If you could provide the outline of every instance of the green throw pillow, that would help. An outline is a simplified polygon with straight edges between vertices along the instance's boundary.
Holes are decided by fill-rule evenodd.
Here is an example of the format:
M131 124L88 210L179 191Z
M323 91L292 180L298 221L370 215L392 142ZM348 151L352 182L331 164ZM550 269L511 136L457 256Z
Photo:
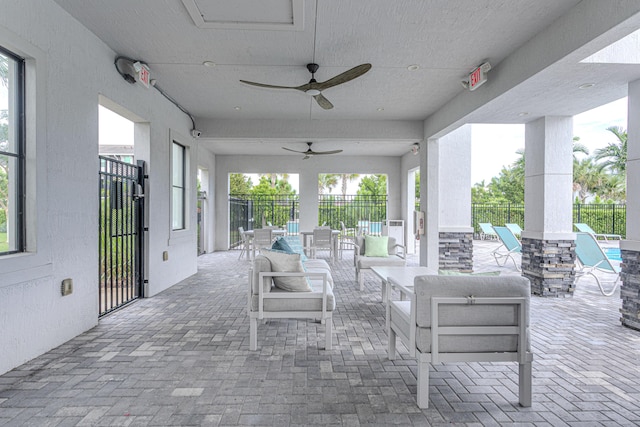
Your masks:
M438 273L439 275L448 276L498 276L500 275L500 271L485 272L473 273L466 273L458 271L452 270L439 270Z
M370 257L389 257L388 244L388 236L375 236L365 235L365 256Z

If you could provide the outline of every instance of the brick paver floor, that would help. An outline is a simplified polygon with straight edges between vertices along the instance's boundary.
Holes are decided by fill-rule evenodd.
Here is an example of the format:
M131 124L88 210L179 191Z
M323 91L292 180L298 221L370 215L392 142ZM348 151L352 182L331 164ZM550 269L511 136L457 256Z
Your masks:
M338 307L335 316L334 350L324 351L324 326L307 320L275 320L258 326L258 351L249 352L249 323L246 313L248 260L237 260L237 250L200 256L198 273L159 295L139 301L101 320L97 327L0 377L0 425L32 426L249 425L281 426L294 425L527 425L544 426L640 425L640 332L622 327L619 321L620 296L603 297L592 280L580 280L574 298L533 298L531 316L532 346L535 353L532 408L520 408L517 403L517 365L512 363L475 363L435 364L431 371L430 408L422 411L415 406L416 364L400 344L400 358L389 362L386 352L387 339L379 282L367 274L364 293L358 290L351 261L347 257L333 265ZM499 270L506 274L518 274L512 266L498 268L488 254L498 243L477 241L474 259L476 271Z

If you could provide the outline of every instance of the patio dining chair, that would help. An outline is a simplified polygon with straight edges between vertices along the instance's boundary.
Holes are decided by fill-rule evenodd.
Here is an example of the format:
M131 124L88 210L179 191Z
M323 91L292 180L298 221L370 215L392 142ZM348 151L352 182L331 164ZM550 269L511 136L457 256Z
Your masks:
M265 247L270 248L273 242L273 230L269 228L265 228L261 229L254 229L254 235L252 243L253 255L253 259L255 259L255 255L256 249L261 249L259 248Z
M353 249L354 240L355 236L355 229L351 228L347 228L344 221L340 221L341 229L339 237L339 256L341 260L342 258L343 251L349 248Z
M239 256L238 259L241 259L245 253L248 258L249 254L249 242L248 237L245 233L245 232L244 228L240 226L241 227L238 227L239 236L241 240L241 251Z
M610 234L596 233L588 224L584 223L574 223L574 225L578 230L579 232L588 233L592 235L597 239L600 237L604 238L605 241L608 241L608 239L616 239L620 240L622 235L614 234Z
M318 227L313 229L313 239L311 245L311 258L317 258L317 249L325 249L329 251L329 260L333 259L333 234L332 230L328 227L326 228L322 227Z
M356 231L358 236L361 236L369 233L369 221L367 220L359 220L357 224Z
M517 271L521 271L521 269L514 258L514 254L521 253L522 247L520 242L509 228L505 226L494 226L493 228L501 241L501 245L493 251L491 253L499 266L504 266L509 258L511 259Z
M620 277L620 268L613 265L593 235L585 232L578 232L576 235L576 251L577 261L576 282L582 277L586 275L591 275L595 280L601 292L604 296L612 296L617 288ZM599 272L615 274L615 279L613 283L613 288L609 291L605 291L599 278L594 272Z

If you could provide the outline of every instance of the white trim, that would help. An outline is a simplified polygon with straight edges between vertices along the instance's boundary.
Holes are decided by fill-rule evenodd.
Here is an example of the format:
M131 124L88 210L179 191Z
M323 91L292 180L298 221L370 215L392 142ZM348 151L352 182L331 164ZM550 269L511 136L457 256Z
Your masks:
M634 240L621 240L619 244L621 250L626 250L640 252L640 241Z
M439 227L438 231L441 233L445 232L446 233L473 233L474 231L473 227Z
M18 275L20 282L30 281L49 275L51 271L51 250L50 239L47 233L47 217L44 213L48 211L47 202L46 158L47 136L47 83L48 69L47 56L45 52L0 26L0 39L3 47L25 58L25 100L26 132L25 139L26 200L25 213L26 241L25 240L26 252L0 257L0 288L13 285Z
M222 21L207 21L198 7L195 0L181 0L194 23L196 27L203 29L224 29L247 30L296 31L304 31L304 0L291 0L292 12L292 18L291 22L244 22Z
M560 232L547 232L527 231L523 231L521 237L524 238L528 238L538 240L549 240L553 241L564 240L575 240L576 237L575 232L570 232L566 233Z
M169 172L170 176L169 181L169 229L170 233L169 240L169 245L187 242L187 238L196 235L193 231L190 216L193 208L190 203L192 196L191 176L192 177L190 160L193 153L192 139L184 136L173 129L169 129ZM175 142L185 147L184 160L184 186L185 191L184 198L184 229L173 230L173 143Z

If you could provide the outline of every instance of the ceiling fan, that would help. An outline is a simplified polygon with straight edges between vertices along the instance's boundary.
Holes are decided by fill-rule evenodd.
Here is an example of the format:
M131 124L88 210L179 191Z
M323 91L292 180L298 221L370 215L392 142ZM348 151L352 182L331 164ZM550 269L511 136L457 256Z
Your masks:
M240 82L250 85L267 88L278 89L292 89L301 91L312 96L321 108L328 110L333 108L333 104L326 98L322 95L322 91L329 88L342 84L361 76L371 69L371 64L367 63L359 65L336 76L324 82L317 82L314 76L320 65L311 63L306 66L308 70L312 75L311 79L308 83L298 86L284 86L272 85L240 80Z
M313 151L311 147L313 143L311 142L307 142L308 148L306 151L301 151L293 150L285 147L281 147L286 150L297 153L304 154L303 160L307 159L314 155L324 155L341 153L343 150L319 151Z

